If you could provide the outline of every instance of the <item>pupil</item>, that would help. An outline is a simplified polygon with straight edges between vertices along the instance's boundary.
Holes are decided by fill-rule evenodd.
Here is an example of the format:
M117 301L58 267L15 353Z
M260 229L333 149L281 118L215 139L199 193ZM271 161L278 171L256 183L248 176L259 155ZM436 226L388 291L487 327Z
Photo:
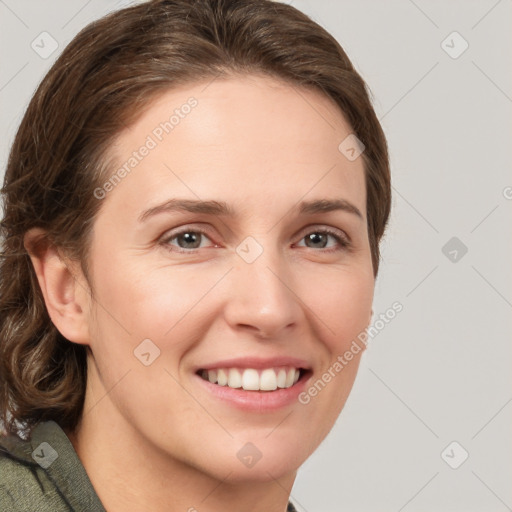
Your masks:
M321 238L325 236L322 234L316 233L314 233L309 235L308 239L314 243L318 243ZM323 247L326 245L324 244L321 246ZM325 240L324 241L325 243Z
M197 243L198 237L193 233L185 233L181 235L182 238L185 242L185 244L192 244Z

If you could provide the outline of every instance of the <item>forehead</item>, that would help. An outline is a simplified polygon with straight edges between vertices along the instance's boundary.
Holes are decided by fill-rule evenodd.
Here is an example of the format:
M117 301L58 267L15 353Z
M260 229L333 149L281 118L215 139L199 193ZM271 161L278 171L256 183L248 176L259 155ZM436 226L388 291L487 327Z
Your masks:
M334 198L350 196L351 201L365 214L364 164L362 157L350 162L337 147L353 131L334 101L319 91L298 87L263 76L249 75L200 82L167 91L150 104L133 125L119 134L112 148L116 168L123 166L129 171L109 196L109 203L120 201L142 208L173 196L193 198L213 198L221 196L225 200L248 207L264 199L269 205L276 202L288 203L318 196Z

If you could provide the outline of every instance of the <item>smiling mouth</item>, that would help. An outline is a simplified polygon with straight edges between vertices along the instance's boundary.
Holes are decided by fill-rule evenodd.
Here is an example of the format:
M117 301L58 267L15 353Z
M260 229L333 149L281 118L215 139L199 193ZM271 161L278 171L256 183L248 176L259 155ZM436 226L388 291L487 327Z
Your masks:
M201 378L215 385L227 387L234 389L242 389L248 391L272 391L290 388L306 375L309 371L302 368L298 368L287 366L262 369L244 368L235 368L201 369L196 372Z

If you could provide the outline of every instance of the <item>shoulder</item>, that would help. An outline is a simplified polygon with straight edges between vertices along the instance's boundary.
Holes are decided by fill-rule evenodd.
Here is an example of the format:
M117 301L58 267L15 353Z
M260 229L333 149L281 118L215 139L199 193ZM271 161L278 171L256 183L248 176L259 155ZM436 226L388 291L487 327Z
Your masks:
M28 510L35 506L37 507L38 511L65 511L69 510L61 499L55 486L45 477L43 472L29 465L25 465L20 461L12 458L4 452L2 447L0 447L0 510L4 511L19 512Z
M33 440L26 440L14 435L7 436L3 435L0 439L0 510L14 512L32 510L37 507L38 512L62 512L70 510L58 489L44 468L46 455L46 465L50 459L45 452L45 447L33 446ZM53 424L44 426L38 430L48 430L54 428ZM37 455L41 456L38 462Z

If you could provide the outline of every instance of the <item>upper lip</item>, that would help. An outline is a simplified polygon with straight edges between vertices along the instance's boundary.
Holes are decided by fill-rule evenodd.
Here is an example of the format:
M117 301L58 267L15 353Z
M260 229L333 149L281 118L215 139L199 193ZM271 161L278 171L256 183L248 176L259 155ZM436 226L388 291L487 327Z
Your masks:
M203 370L210 370L222 368L249 368L260 369L285 366L308 370L312 367L307 361L298 358L285 356L280 356L278 357L269 358L253 357L243 357L221 360L199 366L197 366L196 371Z

